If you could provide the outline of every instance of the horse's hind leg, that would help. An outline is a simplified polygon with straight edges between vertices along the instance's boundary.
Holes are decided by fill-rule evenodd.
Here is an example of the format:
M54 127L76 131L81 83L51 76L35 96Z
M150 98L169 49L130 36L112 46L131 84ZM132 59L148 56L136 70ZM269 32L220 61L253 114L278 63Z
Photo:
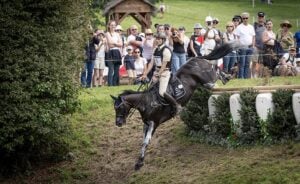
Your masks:
M144 164L143 161L144 163L145 152L148 145L149 144L152 137L152 134L154 130L154 123L155 122L152 121L148 122L148 127L145 123L144 132L144 138L142 147L141 152L141 154L136 164L135 165L135 170L139 170Z

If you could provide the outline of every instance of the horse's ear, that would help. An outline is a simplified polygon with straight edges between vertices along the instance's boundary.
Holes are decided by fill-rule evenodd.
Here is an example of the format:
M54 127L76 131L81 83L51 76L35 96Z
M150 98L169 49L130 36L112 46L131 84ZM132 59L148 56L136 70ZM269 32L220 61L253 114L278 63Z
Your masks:
M113 100L116 101L118 98L112 95L110 95Z

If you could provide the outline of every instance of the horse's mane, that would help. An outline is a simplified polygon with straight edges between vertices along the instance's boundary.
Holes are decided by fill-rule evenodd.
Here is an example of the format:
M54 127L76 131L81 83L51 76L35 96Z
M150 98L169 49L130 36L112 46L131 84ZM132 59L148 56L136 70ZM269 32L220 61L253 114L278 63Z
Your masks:
M139 94L143 92L131 90L125 90L118 96L125 96L123 95L127 96L125 95L135 94Z
M214 49L209 55L204 56L200 56L197 58L211 60L216 60L225 56L238 46L238 44L234 42L232 43L223 44L222 46L221 46Z

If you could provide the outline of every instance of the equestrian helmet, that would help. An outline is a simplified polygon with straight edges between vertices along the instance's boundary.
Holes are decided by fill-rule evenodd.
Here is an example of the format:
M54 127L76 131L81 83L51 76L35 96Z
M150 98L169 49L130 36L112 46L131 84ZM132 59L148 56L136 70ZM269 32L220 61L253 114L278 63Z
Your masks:
M160 38L164 40L166 40L166 34L162 32L158 32L160 33L157 33L156 38Z

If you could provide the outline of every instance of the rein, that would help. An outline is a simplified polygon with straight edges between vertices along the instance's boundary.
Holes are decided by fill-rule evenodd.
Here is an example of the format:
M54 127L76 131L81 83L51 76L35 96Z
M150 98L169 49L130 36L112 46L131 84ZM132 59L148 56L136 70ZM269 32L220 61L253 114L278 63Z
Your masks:
M144 95L142 95L138 101L139 102L135 105L133 105L127 102L125 102L125 99L124 101L122 97L121 100L122 98L122 103L120 105L124 102L125 103L130 104L128 105L132 106L132 111L131 109L128 115L128 118L130 118L134 113L137 107L141 104L142 100L140 99L142 99ZM149 87L148 83L146 83L142 82L139 87L137 91L141 91L139 90L144 89L144 91L149 89Z

